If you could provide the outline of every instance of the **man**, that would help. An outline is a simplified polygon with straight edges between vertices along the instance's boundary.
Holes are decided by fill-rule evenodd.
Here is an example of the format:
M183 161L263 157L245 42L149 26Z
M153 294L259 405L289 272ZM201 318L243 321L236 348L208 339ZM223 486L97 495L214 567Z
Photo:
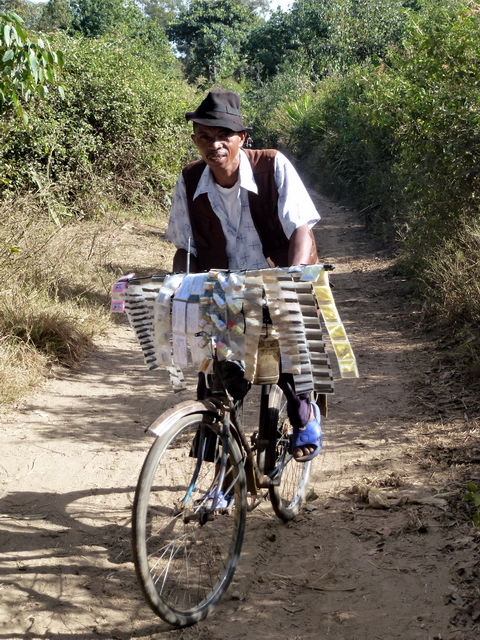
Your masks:
M186 112L186 119L193 122L192 140L196 146L202 159L186 166L176 184L166 237L177 247L172 269L177 272L186 272L188 248L190 248L190 272L197 272L216 268L238 270L309 264L317 261L315 244L311 228L320 218L298 174L283 154L274 150L243 150L246 134L240 111L240 99L237 94L217 88L211 90L195 112ZM316 457L321 448L320 412L316 404L310 402L308 394L295 394L293 376L283 373L278 383L287 397L287 411L293 430L291 445L293 456L301 463Z

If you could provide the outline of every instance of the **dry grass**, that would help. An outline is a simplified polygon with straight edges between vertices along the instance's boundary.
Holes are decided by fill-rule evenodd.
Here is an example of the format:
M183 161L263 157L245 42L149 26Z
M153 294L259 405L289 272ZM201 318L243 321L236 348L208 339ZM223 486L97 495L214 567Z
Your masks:
M434 254L430 256L424 272L424 328L435 329L448 352L446 362L450 361L455 368L468 378L479 378L480 369L480 227L470 222L459 227L456 233L447 239L442 247L438 247Z
M471 322L480 323L480 227L470 224L461 227L456 234L448 238L444 244L431 257L425 272L430 302L430 310L438 315L439 321L447 325L458 325L466 320Z
M113 326L109 311L111 286L120 276L133 271L142 274L166 271L170 268L173 250L163 238L164 220L136 217L134 212L105 211L84 221L61 218L45 207L44 198L31 196L4 201L0 207L0 361L0 404L8 404L18 399L31 387L41 382L52 363L76 368L99 337Z
M0 294L0 332L9 342L10 346L18 344L32 348L46 357L47 361L74 367L93 346L94 327L102 326L102 314L99 309L85 310L78 306L54 301L46 296L35 292L28 296L24 291L18 287L4 290ZM106 323L103 319L103 326L106 327Z
M47 369L47 358L31 347L20 342L10 342L4 335L0 340L0 405L8 405L15 402L19 398L33 388L42 383Z

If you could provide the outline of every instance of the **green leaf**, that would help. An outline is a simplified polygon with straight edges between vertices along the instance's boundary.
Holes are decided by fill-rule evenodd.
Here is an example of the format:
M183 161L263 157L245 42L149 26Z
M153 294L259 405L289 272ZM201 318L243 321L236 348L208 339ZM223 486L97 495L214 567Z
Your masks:
M18 23L15 28L16 32L17 35L21 42L26 43L27 41L27 36L25 32L20 26Z
M13 12L12 12L8 14L8 18L17 23L17 29L18 31L18 27L24 22L22 18L17 14Z
M8 49L4 54L2 60L4 63L14 59L14 52L12 49Z
M11 33L13 29L11 25L7 24L5 24L3 34L3 38L7 47L10 47L11 41Z
M38 71L38 64L37 59L34 53L32 51L29 55L29 64L33 74L36 76Z

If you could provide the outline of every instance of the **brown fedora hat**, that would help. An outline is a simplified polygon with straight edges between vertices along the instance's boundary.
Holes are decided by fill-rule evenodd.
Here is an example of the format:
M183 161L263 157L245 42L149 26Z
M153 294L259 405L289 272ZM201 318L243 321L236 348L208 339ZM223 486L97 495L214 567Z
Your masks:
M236 93L227 91L220 88L214 88L208 94L196 110L185 114L186 120L195 122L207 126L224 127L236 132L243 131L246 129L242 121L240 110L240 98Z

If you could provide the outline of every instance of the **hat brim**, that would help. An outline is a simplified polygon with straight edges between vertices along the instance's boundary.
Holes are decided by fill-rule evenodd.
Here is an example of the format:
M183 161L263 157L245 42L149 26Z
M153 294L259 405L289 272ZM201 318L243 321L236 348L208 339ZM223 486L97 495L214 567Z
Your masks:
M237 116L230 114L225 114L220 112L206 113L201 115L197 115L197 112L187 112L185 115L187 121L190 121L207 126L216 127L221 127L229 129L235 132L240 132L246 130L246 128L243 123L241 116Z

